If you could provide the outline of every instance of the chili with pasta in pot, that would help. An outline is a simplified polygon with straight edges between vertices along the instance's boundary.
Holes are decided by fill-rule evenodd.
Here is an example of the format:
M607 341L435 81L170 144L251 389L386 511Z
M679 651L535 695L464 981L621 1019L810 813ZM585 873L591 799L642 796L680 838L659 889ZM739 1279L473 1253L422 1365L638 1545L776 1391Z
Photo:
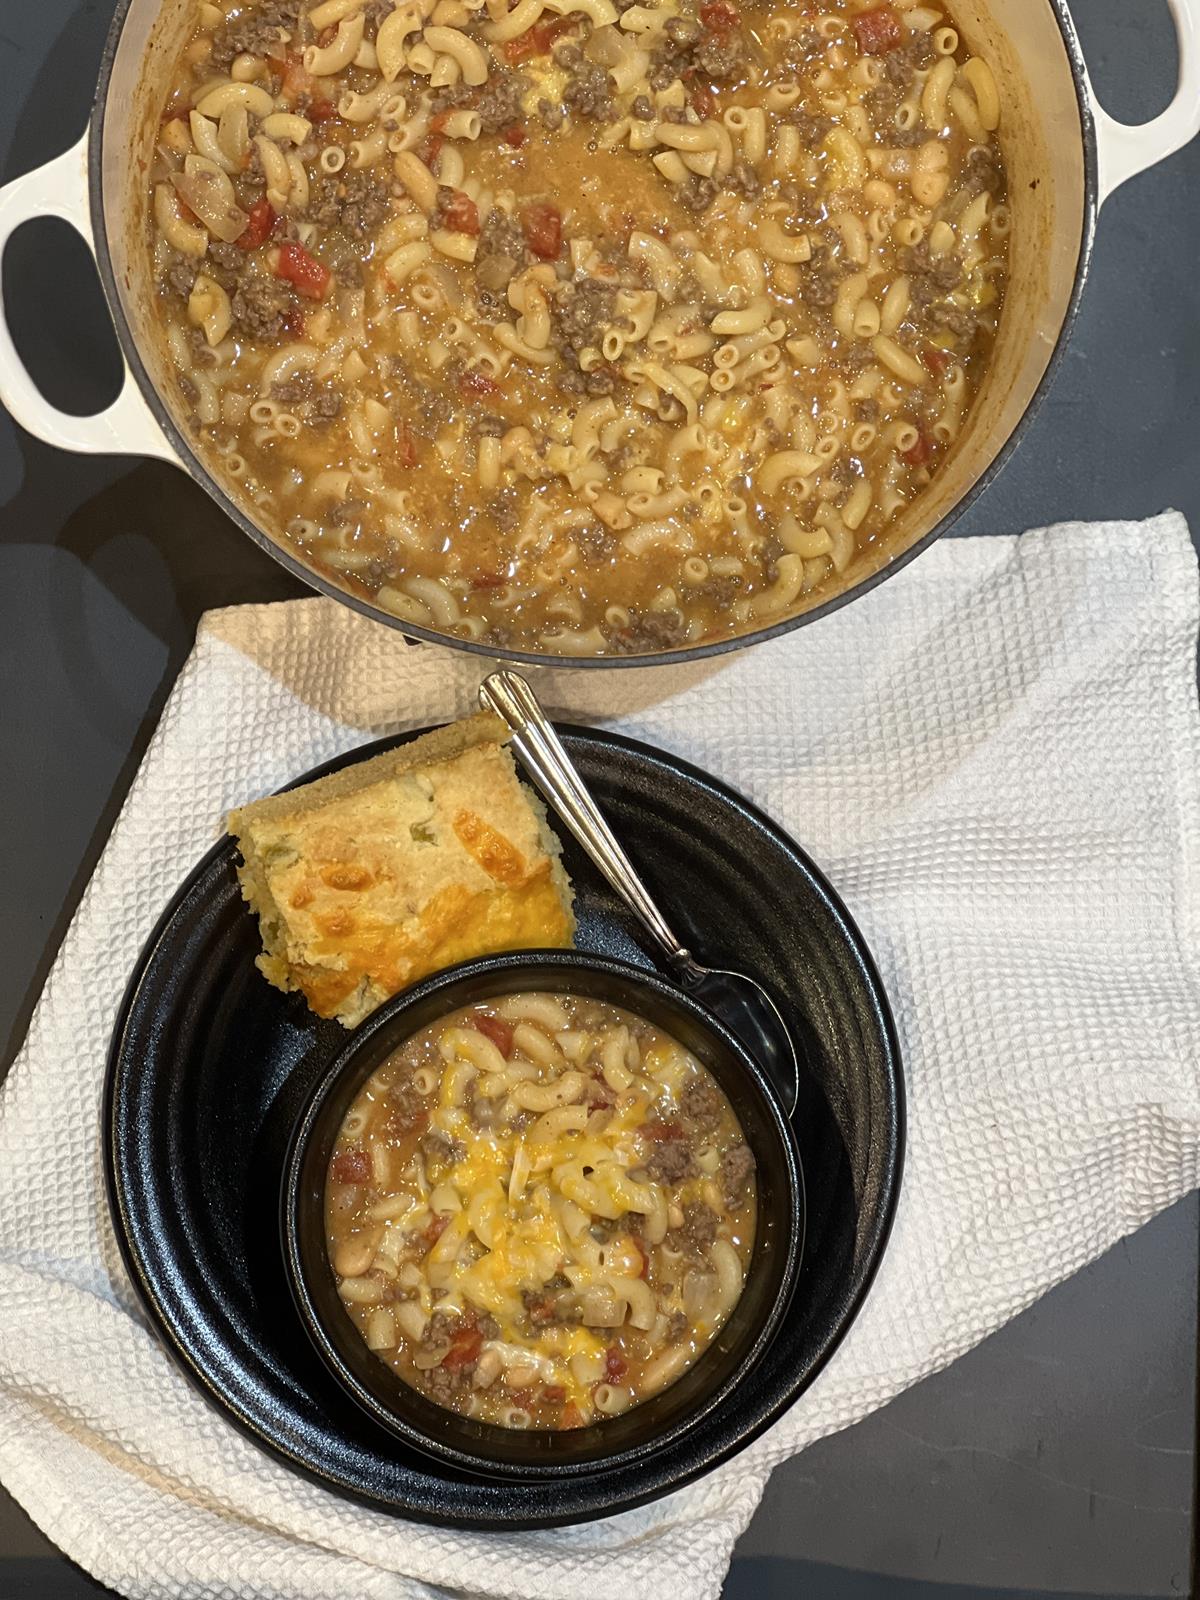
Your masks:
M842 0L775 7L713 0L257 0L233 6L203 0L165 107L151 182L157 309L192 432L217 475L237 481L258 515L319 570L403 620L497 647L583 656L649 653L727 637L787 615L829 590L923 490L958 436L989 359L1004 293L1008 228L997 84L985 60L968 52L942 4Z

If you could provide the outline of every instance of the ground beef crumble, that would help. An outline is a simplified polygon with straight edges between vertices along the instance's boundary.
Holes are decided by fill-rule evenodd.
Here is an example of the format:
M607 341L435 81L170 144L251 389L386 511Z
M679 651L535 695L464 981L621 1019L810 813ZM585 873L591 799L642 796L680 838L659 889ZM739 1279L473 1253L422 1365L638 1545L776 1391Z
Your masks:
M375 39L381 22L394 10L394 0L368 0L362 11L365 25L364 36L368 39Z
M897 264L900 270L908 276L912 305L921 310L942 299L957 287L962 277L962 264L956 254L933 255L926 240L915 246L902 246L897 253Z
M391 212L390 191L372 169L363 170L332 175L315 186L309 208L309 218L322 228L338 228L355 240L366 239Z
M755 167L747 161L735 161L729 173L722 179L724 186L748 198L756 197L762 189L762 181Z
M278 282L260 275L247 274L243 275L231 299L231 308L235 327L243 336L264 341L278 340L285 331L285 315L291 303L290 298Z
M577 353L585 348L599 346L603 329L612 322L615 309L617 286L591 277L577 282L568 279L557 288L552 306L552 320L557 341Z
M682 1092L680 1100L680 1108L684 1116L695 1123L702 1129L713 1129L720 1120L724 1104L722 1095L713 1082L705 1076L696 1075L689 1080Z
M574 115L605 123L614 120L615 108L609 75L606 69L585 59L574 45L559 51L557 58L560 63L566 65L569 51L574 53L571 57L571 75L563 93L564 104Z
M728 608L739 598L743 591L743 581L739 575L721 575L710 578L697 591L710 601L718 613Z
M427 1395L438 1404L453 1409L456 1397L467 1389L469 1382L469 1375L474 1369L471 1363L452 1373L440 1365L436 1366L420 1375Z
M968 154L966 174L961 191L971 197L985 190L1000 199L1006 192L1005 174L996 143L992 141L985 145L974 145Z
M741 39L708 31L695 18L680 16L671 18L665 23L662 40L652 51L651 87L657 89L667 88L677 77L689 81L696 76L715 81L723 81L735 76L745 61L745 48Z
M928 30L914 29L905 43L892 50L885 52L882 58L886 77L889 81L902 87L906 93L917 70L927 70L933 63L937 54Z
M197 274L196 264L189 258L181 255L176 255L167 263L160 276L160 282L167 292L172 293L186 300L190 296Z
M210 64L219 71L228 71L233 60L240 54L265 55L290 41L298 31L301 12L305 9L305 0L268 0L267 4L249 10L247 14L218 28L214 34Z
M306 402L312 393L313 383L310 374L302 372L288 379L276 382L271 388L271 398L282 404L290 406L297 406Z
M352 526L360 522L368 510L366 502L358 499L348 499L336 502L327 515L327 521L336 527Z
M678 185L675 191L676 197L687 209L695 213L704 212L713 201L719 191L719 185L715 179L692 173L685 181Z
M796 126L801 144L807 149L815 149L834 126L833 119L823 114L813 114L800 107L795 107L784 119Z
M834 304L839 283L844 274L843 264L823 240L815 240L809 262L800 266L798 273L800 297L807 306L826 310Z
M508 320L512 314L503 291L514 274L529 264L532 259L520 223L502 209L493 205L482 220L476 253L477 277L480 283L479 302L489 321Z
M529 86L528 78L522 73L502 70L493 72L474 102L474 108L480 116L483 135L490 135L525 123L521 100Z
M672 1230L667 1234L665 1242L670 1249L686 1254L701 1257L705 1254L716 1238L718 1229L718 1216L710 1207L700 1202L690 1202L683 1206L684 1221L680 1227Z
M666 1184L675 1184L694 1174L695 1166L690 1145L683 1139L664 1139L656 1142L652 1151L645 1163L646 1170L655 1181Z
M739 1204L745 1197L749 1180L755 1169L755 1161L747 1144L743 1143L730 1149L722 1159L720 1172L722 1189L728 1203L732 1205Z

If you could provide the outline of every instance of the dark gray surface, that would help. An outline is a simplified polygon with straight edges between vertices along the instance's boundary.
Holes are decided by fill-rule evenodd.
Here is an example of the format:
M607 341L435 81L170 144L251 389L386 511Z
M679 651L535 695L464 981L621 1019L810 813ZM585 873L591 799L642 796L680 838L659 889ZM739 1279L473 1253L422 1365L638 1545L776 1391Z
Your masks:
M1198 1209L1193 1197L1135 1236L958 1364L853 1429L819 1444L779 1472L740 1546L726 1591L731 1600L767 1600L800 1592L824 1600L1034 1593L1167 1596L1188 1593L1193 1490ZM0 1069L18 1044L46 969L105 838L204 608L303 592L234 530L187 480L164 465L64 458L23 436L0 414L0 681L4 682L7 781L0 785L0 883L4 884L0 984ZM1142 516L1175 504L1200 527L1200 310L1195 284L1200 242L1200 146L1123 190L1107 208L1077 334L1041 416L1012 464L964 522L963 533L1006 532L1056 519ZM0 174L6 179L54 155L82 128L111 5L91 0L0 1ZM5 286L21 312L23 337L55 401L85 411L113 392L115 368L82 252L65 229L39 224L10 250ZM1078 0L1078 19L1099 88L1115 114L1139 119L1165 103L1171 72L1170 33L1162 3ZM69 1600L103 1591L55 1554L18 1509L0 1496L0 1600Z
M864 1600L886 1589L874 1574L907 1581L909 1592L929 1600L933 1582L940 1597L1025 1590L1132 1596L1188 1593L1189 1521L1193 1479L1195 1279L1179 1273L1196 1248L1196 1202L1189 1198L1054 1292L944 1373L928 1380L847 1432L814 1445L774 1477L755 1520L740 1543L726 1600L769 1600L801 1588L823 1600Z

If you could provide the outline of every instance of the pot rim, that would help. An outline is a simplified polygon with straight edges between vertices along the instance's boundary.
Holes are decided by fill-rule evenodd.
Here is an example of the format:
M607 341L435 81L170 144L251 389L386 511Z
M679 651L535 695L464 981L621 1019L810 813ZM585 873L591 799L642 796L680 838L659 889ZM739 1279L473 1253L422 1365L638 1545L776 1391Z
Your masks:
M1006 464L1046 398L1077 320L1082 294L1092 260L1099 209L1099 174L1097 136L1084 56L1066 0L1047 0L1060 32L1073 81L1083 137L1084 193L1080 247L1069 299L1048 363L1025 409L1008 436L976 480L951 510L907 549L841 593L802 613L739 635L682 648L639 655L574 657L522 650L502 650L401 620L365 598L333 583L253 522L224 490L172 418L146 368L124 312L111 255L104 213L102 165L103 131L115 58L132 0L118 0L102 54L95 98L88 126L88 196L97 265L112 321L125 359L146 404L183 468L255 544L311 589L399 632L404 639L464 651L488 661L502 660L528 666L577 670L675 666L718 656L775 639L833 613L895 575L944 534L974 505Z

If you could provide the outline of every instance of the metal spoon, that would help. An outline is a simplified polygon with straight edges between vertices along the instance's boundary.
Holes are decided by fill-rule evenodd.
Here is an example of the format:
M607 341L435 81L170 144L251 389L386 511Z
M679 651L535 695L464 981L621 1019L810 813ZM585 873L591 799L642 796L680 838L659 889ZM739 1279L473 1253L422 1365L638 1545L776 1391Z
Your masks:
M525 768L601 873L657 943L683 984L702 998L733 1029L769 1073L794 1113L799 1095L799 1066L794 1044L777 1005L760 982L741 972L703 967L678 940L608 826L526 679L506 668L489 675L480 686L479 703L505 720L512 732L512 745Z

